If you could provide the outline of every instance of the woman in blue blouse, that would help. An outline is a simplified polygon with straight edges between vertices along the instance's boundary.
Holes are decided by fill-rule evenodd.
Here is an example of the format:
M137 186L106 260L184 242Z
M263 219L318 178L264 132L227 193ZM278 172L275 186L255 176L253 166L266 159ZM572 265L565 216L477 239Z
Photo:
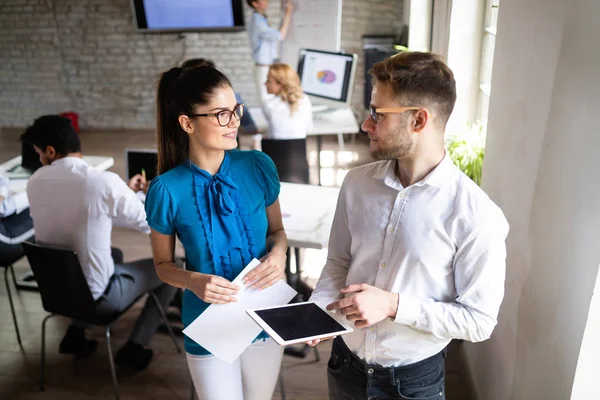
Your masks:
M244 106L237 103L230 81L216 69L207 66L191 69L172 68L161 76L157 94L158 176L152 180L145 202L148 222L152 230L152 244L154 260L158 276L168 284L185 289L182 314L183 324L187 326L212 303L221 304L234 301L239 288L231 282L253 258L260 258L262 263L247 275L248 283L257 288L268 287L284 276L287 241L283 227L278 197L280 188L276 168L269 157L260 152L235 150L237 143L236 137ZM221 361L186 336L185 343L189 367L199 399L271 399L282 360L282 349L263 333L232 365ZM183 243L186 252L187 270L179 269L174 261L175 235ZM271 245L267 250L267 236Z

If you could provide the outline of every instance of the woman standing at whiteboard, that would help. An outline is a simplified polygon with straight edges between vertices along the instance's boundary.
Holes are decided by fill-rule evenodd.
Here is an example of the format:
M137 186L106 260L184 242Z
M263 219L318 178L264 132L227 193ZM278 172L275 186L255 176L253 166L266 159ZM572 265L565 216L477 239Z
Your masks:
M265 12L269 4L269 0L247 0L248 5L253 8L254 12L249 22L248 29L252 50L252 54L255 64L255 78L261 101L264 101L267 94L264 85L270 65L274 63L278 60L278 46L280 41L284 40L287 35L293 9L292 1L286 1L284 8L284 14L281 26L279 30L274 28L269 25Z
M312 127L313 120L311 103L307 95L303 93L298 74L289 65L279 63L273 65L269 68L265 86L269 95L263 102L263 111L269 125L268 132L262 142L262 150L273 160L278 171L280 181L309 184L309 169L306 151L306 138L309 131Z

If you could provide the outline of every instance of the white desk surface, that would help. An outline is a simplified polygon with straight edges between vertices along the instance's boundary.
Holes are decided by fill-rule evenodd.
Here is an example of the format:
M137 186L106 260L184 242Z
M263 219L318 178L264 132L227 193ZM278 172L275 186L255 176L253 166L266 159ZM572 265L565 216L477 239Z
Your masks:
M313 113L313 128L307 135L312 136L335 134L358 133L359 127L353 112L350 108L341 108L343 109L329 110L322 112L317 112ZM262 109L258 107L251 107L249 111L259 131L263 132L268 130L268 124L264 116Z
M323 249L327 247L335 210L339 193L339 188L300 184L295 184L282 182L279 199L283 216L283 223L290 247Z

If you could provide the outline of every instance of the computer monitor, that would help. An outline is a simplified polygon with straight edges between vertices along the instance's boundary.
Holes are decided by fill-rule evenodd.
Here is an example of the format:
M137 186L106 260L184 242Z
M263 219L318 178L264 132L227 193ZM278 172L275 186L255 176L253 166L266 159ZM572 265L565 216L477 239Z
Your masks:
M345 107L350 103L356 67L357 55L355 54L338 53L311 49L301 49L299 56L298 71L303 91L310 97L311 101L316 108L320 106L327 108L341 108Z
M142 169L146 175L146 179L149 183L157 174L157 149L133 149L127 148L125 151L125 163L127 179L131 178L137 174L142 174Z

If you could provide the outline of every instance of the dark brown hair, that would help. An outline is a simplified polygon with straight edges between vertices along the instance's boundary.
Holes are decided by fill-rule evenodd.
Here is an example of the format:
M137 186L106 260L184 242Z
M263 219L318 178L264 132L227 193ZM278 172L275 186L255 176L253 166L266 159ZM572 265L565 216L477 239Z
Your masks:
M81 143L79 137L72 124L70 119L57 115L46 115L35 119L34 123L23 132L20 137L21 141L37 147L44 151L50 146L54 148L57 154L64 156L68 154L81 152Z
M232 86L228 78L217 69L207 66L185 69L176 67L162 74L158 84L156 104L157 112L157 127L158 173L162 174L179 165L188 158L189 146L188 134L181 127L178 116L193 114L195 106L207 104L210 100L211 95L218 89L223 87Z
M216 68L215 63L211 60L203 58L192 58L194 59L189 59L184 62L181 64L181 68L185 69L189 68L193 68L203 66L208 66L214 68Z
M376 64L368 71L373 80L373 85L378 82L390 84L395 95L403 102L403 106L427 107L432 111L439 127L444 128L453 110L456 100L456 85L453 74L441 56L427 52L402 52Z

